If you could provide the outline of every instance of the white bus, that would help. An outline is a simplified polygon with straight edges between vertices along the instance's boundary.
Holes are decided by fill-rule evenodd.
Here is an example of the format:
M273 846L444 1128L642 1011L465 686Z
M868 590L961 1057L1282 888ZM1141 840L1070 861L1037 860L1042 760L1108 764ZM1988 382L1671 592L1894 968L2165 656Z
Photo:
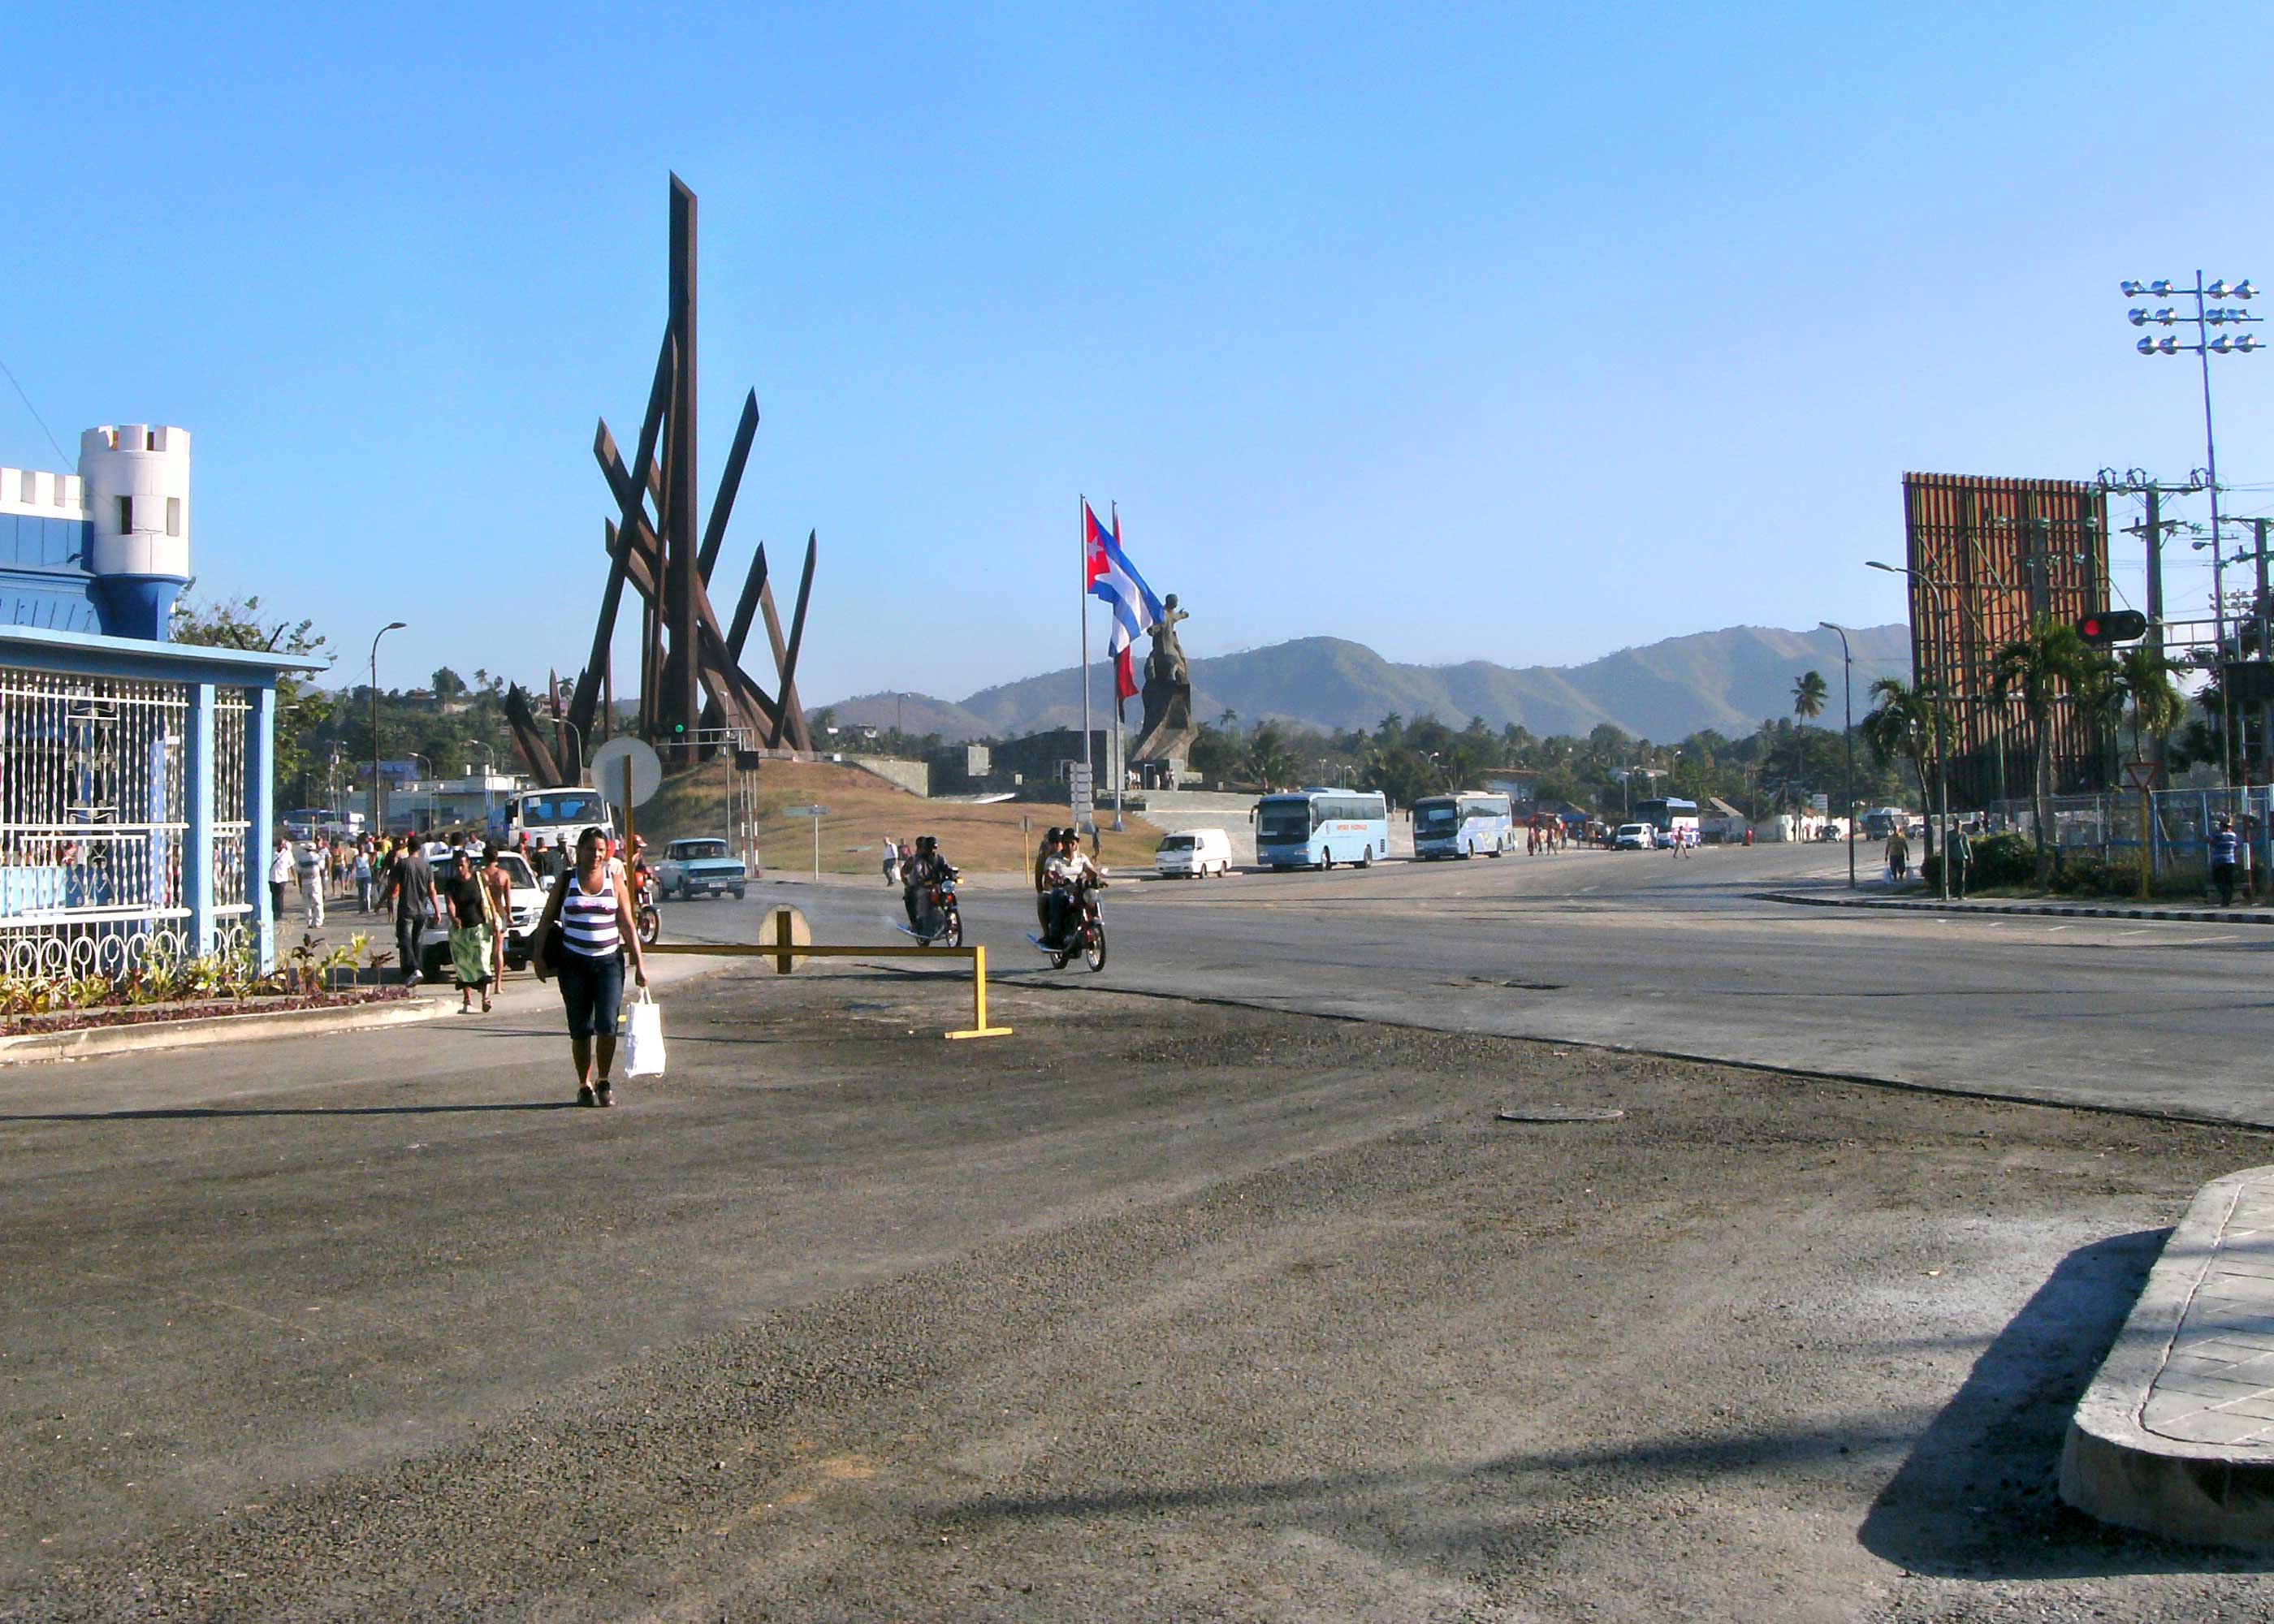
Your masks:
M1254 809L1258 860L1277 870L1299 866L1329 869L1338 861L1365 867L1389 854L1388 805L1382 793L1337 789L1309 789L1263 797Z
M591 786L564 786L514 792L492 814L490 828L503 844L512 844L518 835L527 833L532 849L558 844L572 846L584 827L597 827L611 840L615 835L608 803Z
M1480 852L1497 859L1512 843L1514 827L1510 798L1506 794L1484 792L1465 792L1456 794L1425 797L1412 805L1414 849L1417 859L1470 858Z

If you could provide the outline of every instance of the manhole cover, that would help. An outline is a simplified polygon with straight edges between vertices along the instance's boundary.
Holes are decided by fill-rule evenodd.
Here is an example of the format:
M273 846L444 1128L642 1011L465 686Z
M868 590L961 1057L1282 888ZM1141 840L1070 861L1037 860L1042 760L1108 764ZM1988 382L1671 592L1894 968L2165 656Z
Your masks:
M1497 1112L1498 1120L1532 1123L1563 1123L1603 1122L1622 1119L1626 1113L1619 1108L1557 1105L1504 1108Z

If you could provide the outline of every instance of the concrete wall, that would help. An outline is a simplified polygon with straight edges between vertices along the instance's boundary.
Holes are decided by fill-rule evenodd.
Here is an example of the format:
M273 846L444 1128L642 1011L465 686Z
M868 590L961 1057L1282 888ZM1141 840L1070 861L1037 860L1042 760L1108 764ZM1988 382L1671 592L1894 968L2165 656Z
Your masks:
M885 780L920 797L929 797L930 769L924 762L871 756L846 754L828 758L840 764L857 768Z

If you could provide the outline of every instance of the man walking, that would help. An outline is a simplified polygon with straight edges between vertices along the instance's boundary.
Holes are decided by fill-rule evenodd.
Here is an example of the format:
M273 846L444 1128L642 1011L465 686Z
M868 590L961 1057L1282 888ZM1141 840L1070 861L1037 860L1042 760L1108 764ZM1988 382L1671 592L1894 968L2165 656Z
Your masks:
M1951 893L1954 898L1964 898L1971 853L1971 841L1965 824L1962 823L1950 829L1946 844L1945 861L1949 866Z
M294 876L295 869L289 836L280 833L277 838L267 876L270 894L272 923L281 924L283 914L285 888Z
M416 839L406 838L388 872L379 904L383 910L391 899L395 912L395 928L399 962L408 986L420 982L418 937L436 908L433 872Z
M2222 907L2231 906L2235 885L2240 842L2231 816L2221 815L2208 839L2207 848L2211 882Z

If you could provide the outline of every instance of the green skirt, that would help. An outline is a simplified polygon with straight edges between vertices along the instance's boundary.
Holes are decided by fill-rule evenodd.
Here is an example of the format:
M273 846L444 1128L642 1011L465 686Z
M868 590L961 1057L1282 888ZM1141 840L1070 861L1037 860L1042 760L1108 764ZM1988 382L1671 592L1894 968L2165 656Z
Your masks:
M463 988L485 988L489 983L492 966L492 935L486 924L469 928L455 927L449 931L449 947L456 986Z

